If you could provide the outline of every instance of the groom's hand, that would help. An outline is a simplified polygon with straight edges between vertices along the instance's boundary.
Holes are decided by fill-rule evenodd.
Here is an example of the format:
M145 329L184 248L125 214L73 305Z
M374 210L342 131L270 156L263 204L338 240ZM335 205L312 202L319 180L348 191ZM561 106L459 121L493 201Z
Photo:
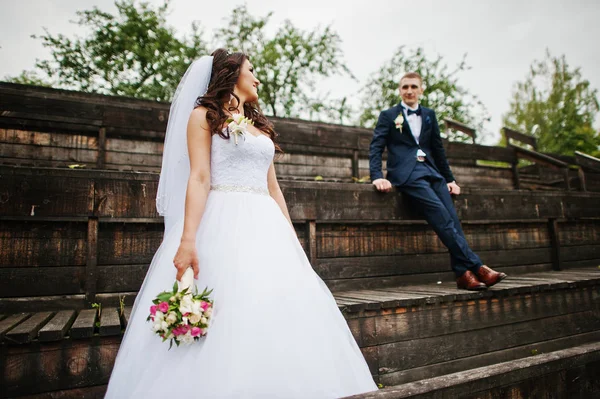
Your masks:
M386 179L381 178L373 181L372 183L376 188L378 191L385 192L389 192L392 190L392 186L390 182Z
M459 186L455 183L457 182L452 182L447 184L450 194L459 195L461 190Z

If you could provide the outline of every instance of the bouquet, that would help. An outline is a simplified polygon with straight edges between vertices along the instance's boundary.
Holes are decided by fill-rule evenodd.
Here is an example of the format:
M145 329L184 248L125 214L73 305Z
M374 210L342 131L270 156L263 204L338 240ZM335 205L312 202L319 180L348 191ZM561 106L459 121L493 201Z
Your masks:
M209 297L212 291L206 288L200 295L193 283L193 270L188 267L180 281L175 281L172 291L161 292L153 301L147 321L152 321L153 325L152 330L165 341L170 340L169 350L174 343L178 346L182 344L188 345L206 335L211 320L213 309L213 302Z

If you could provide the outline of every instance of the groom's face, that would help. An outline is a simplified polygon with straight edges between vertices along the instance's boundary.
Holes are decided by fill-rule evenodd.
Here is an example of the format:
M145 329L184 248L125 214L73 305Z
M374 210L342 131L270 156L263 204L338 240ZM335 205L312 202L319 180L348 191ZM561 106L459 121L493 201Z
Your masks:
M409 106L413 108L418 105L419 99L423 92L421 80L417 78L405 78L401 80L399 89L402 100Z

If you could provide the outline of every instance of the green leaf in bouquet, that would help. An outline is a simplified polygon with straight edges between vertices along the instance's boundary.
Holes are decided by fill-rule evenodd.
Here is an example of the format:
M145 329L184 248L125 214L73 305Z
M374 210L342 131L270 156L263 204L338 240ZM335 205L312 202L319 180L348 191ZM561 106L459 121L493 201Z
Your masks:
M158 295L157 298L160 302L165 302L169 300L169 298L173 295L169 292L165 292Z
M173 293L176 293L178 289L178 283L179 282L175 281L173 287Z
M169 347L169 351L172 347L173 343L173 339L171 339Z

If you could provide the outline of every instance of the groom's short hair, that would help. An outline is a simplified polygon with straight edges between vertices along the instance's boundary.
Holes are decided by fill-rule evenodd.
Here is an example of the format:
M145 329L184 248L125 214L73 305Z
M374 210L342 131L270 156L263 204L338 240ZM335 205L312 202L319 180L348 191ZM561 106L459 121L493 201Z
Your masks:
M399 86L400 86L403 79L407 78L412 79L419 79L420 83L421 81L421 85L423 84L423 80L420 74L419 74L415 72L409 72L402 76L401 80L400 78Z

